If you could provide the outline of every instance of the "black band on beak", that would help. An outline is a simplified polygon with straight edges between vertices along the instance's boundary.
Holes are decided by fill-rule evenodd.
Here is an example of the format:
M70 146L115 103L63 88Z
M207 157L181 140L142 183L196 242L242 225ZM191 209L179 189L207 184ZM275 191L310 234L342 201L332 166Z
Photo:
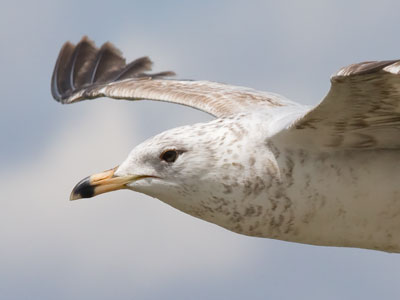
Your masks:
M90 181L90 175L79 182L73 189L71 195L71 199L80 198L90 198L94 196L95 194L95 190L94 190L96 185L92 185Z

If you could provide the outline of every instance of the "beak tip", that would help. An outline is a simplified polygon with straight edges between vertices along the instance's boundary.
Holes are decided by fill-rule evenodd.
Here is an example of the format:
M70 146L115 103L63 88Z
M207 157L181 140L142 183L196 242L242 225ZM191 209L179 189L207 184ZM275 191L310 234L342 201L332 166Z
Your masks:
M91 184L91 182L90 177L86 177L77 184L73 189L70 195L70 199L71 201L76 200L83 198L88 198L93 197L95 193L94 190L95 186Z
M117 167L103 172L98 174L92 175L83 179L75 185L70 195L70 200L72 201L84 198L90 198L103 193L123 188L127 180L132 180L128 175L128 179L124 177L122 178L113 175Z
M78 194L76 194L73 190L70 195L70 196L69 200L72 201L77 200L83 198Z

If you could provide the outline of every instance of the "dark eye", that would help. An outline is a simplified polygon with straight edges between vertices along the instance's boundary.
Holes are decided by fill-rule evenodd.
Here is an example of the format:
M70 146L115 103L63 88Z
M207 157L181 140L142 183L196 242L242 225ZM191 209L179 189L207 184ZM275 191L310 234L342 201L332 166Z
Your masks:
M160 157L163 160L169 163L171 163L175 162L178 156L178 152L175 150L168 150L164 152L163 152Z

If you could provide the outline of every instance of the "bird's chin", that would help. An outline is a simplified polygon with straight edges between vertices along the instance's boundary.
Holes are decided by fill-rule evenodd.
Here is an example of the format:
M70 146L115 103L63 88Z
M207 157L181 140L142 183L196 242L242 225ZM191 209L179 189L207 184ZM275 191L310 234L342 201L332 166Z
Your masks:
M137 192L141 193L160 200L169 204L169 200L177 198L178 192L180 188L176 183L168 181L158 177L148 177L150 178L145 178L129 183L126 187L131 190Z
M144 175L137 178L137 179L126 184L126 188L131 190L134 191L147 194L150 194L153 189L157 190L157 187L162 185L163 184L163 180L159 177L148 175Z

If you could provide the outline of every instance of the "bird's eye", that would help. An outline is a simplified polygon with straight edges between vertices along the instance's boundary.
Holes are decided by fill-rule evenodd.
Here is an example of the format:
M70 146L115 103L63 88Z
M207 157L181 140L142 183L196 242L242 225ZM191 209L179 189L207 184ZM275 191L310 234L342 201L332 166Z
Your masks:
M175 162L178 156L178 151L174 150L168 150L164 152L163 152L160 157L163 160L169 163L171 163Z

